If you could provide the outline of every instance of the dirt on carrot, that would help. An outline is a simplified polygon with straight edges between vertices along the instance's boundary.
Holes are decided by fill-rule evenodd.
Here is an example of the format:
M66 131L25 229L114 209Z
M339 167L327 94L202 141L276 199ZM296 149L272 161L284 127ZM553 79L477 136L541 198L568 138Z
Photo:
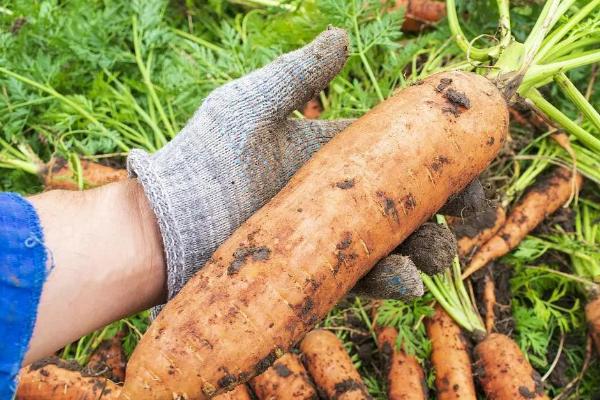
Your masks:
M251 217L220 246L209 261L165 307L141 340L128 364L122 399L170 399L175 395L205 399L227 390L261 373L286 352L308 331L379 261L435 213L450 197L473 181L497 154L507 135L508 113L504 99L493 83L478 75L462 72L451 72L431 76L418 85L408 87L383 102L356 121L319 150L292 178L283 190ZM461 107L458 117L443 110L452 105L445 94L451 89L470 99L470 108ZM264 248L264 257L246 257L239 266L234 255L247 248ZM340 190L334 183L354 179L353 188ZM436 89L442 79L452 81L442 93ZM226 273L234 263L235 274ZM398 180L399 171L407 174ZM289 212L300 208L303 213Z
M222 394L213 397L213 400L254 400L248 388L245 384L242 384L237 386L232 390Z

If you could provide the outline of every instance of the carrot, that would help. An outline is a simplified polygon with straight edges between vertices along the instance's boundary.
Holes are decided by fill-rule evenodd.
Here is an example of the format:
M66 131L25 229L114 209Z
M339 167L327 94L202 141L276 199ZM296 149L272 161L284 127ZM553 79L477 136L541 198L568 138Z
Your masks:
M100 186L127 178L127 171L124 169L119 169L103 165L89 161L81 161L81 165L83 180L86 187L90 188ZM43 176L45 188L48 190L58 189L69 190L79 190L79 186L74 179L74 174L67 164L64 160L58 160L50 163Z
M506 219L506 213L503 207L499 206L495 208L489 208L481 213L475 214L466 218L453 218L450 227L456 236L458 245L458 253L461 259L467 259L495 234L502 226Z
M387 382L387 392L389 400L424 400L428 398L427 387L423 370L417 359L413 356L407 355L404 351L396 349L396 343L398 332L392 327L382 327L376 329L378 345L385 361L384 370Z
M317 98L313 98L307 102L302 111L302 113L306 119L318 119L320 116L323 110L321 105L318 99Z
M90 357L87 365L88 369L100 375L102 375L116 382L123 382L125 378L125 371L127 361L122 344L123 332L120 332L111 339L103 341Z
M488 399L493 400L519 400L536 399L541 400L550 398L544 392L543 386L540 375L535 371L518 346L512 339L505 335L497 333L491 333L475 347L474 352L477 360L475 366L480 381Z
M470 356L466 340L460 328L438 304L434 311L434 315L425 320L427 333L432 345L431 361L436 373L435 384L439 400L460 399L477 399L474 384Z
M358 372L354 366L350 357L344 348L341 341L331 332L319 329L309 332L301 342L300 349L303 354L308 371L322 394L328 398L339 400L366 400L371 398Z
M573 191L577 192L582 184L582 176L577 173L573 179L572 172L561 167L552 171L551 175L536 184L513 209L501 229L479 249L472 258L468 267L463 273L463 278L482 268L490 262L506 254L520 243L528 233L532 230L548 216L554 212L571 198Z
M15 399L18 400L108 400L117 399L121 390L120 386L103 377L91 376L85 376L76 367L54 357L49 359L42 360L22 369L19 376L19 383Z
M585 314L587 322L589 327L589 331L592 338L597 352L600 352L600 297L597 297L592 300L588 302L585 308Z
M259 400L286 400L290 399L311 400L318 398L317 392L309 376L300 359L300 357L293 353L288 353L279 359L266 371L251 380L250 384L254 392Z
M485 323L486 333L489 334L493 332L495 324L495 310L496 304L495 285L493 277L490 271L487 271L483 278L484 282L483 299L485 310Z
M237 386L232 390L214 397L213 396L213 400L252 400L252 397L247 386L243 384Z
M444 2L431 0L397 0L393 8L393 9L397 9L401 7L405 7L404 21L401 29L405 32L418 32L425 27L432 25L438 22L446 16L446 6Z
M434 75L397 93L360 118L320 149L270 202L254 214L221 245L206 264L165 307L140 341L129 362L122 399L171 399L174 395L187 396L191 399L204 399L227 390L263 371L286 352L330 310L364 274L442 206L451 195L467 186L490 163L506 138L508 114L503 96L489 80L469 72L450 72Z

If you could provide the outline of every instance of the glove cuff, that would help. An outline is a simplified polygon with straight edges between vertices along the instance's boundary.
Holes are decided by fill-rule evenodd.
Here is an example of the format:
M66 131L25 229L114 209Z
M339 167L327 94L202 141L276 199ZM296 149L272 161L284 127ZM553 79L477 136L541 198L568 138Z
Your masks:
M127 167L130 177L137 179L140 183L157 219L161 234L166 261L168 300L176 294L176 288L180 288L185 282L183 278L185 274L185 258L184 243L177 227L177 221L174 217L175 214L159 172L155 170L151 156L143 150L135 149L129 153L127 160ZM157 315L159 310L153 310L153 314Z

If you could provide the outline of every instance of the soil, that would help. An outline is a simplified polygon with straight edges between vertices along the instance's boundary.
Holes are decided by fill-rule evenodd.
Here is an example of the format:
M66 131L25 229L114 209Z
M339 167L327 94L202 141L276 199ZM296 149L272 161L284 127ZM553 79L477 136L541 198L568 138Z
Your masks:
M450 267L457 249L457 244L456 239L450 230L445 226L434 223L425 223L402 243L396 250L401 254L410 257L411 259L420 270L430 275L439 273Z

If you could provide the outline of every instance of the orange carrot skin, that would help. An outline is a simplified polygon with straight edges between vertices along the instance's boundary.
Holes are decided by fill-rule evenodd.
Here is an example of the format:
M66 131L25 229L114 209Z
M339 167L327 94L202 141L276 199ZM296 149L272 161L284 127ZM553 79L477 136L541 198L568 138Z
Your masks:
M523 198L513 209L501 229L488 241L480 249L472 258L468 267L463 274L463 278L482 268L490 262L506 254L520 243L524 237L548 216L554 212L571 198L573 187L573 176L570 170L561 167L554 170L552 174L526 194ZM579 191L584 180L580 174L575 175L575 190Z
M286 352L330 310L356 283L370 269L440 208L450 196L466 187L494 158L506 138L508 115L505 101L495 86L484 77L464 72L451 72L431 76L418 84L407 88L383 102L340 133L318 151L271 201L251 217L221 245L206 264L166 306L141 340L128 363L127 377L122 395L124 399L171 399L175 393L192 399L206 399L261 373ZM470 100L469 108L459 105L453 93Z
M331 332L324 330L315 330L308 333L299 346L303 354L306 366L315 383L327 398L339 400L372 400L358 372L352 362L341 341Z
M402 27L402 31L407 32L418 32L428 25L438 22L446 16L446 7L445 2L432 0L397 0L394 9L401 7L405 7L405 12L404 21Z
M84 376L78 371L74 371L62 368L56 365L49 364L42 367L26 367L22 369L19 378L19 383L15 399L20 400L96 400L100 399L105 400L113 400L118 398L122 388L104 377L88 377Z
M318 394L311 380L298 355L292 353L288 353L279 359L268 369L262 374L257 376L250 381L250 385L259 400L313 400L318 399Z
M427 387L423 370L417 359L413 356L408 355L403 351L395 349L398 332L392 327L377 328L377 338L380 351L385 358L386 364L384 368L387 380L387 391L389 400L426 400L428 396L427 393Z
M506 213L503 207L499 206L493 210L486 211L494 214L494 221L492 225L479 231L473 236L465 235L457 238L458 248L458 253L461 259L467 259L471 256L473 252L480 248L484 244L492 237L496 234L506 221ZM451 224L451 228L458 234L461 230L461 218L453 218L453 222ZM471 217L464 221L466 223L470 223ZM473 216L474 219L477 216Z
M103 165L89 161L82 161L81 164L84 183L87 188L91 188L126 179L128 175L126 169L119 169ZM44 183L46 190L62 189L63 190L79 190L77 183L73 178L73 173L67 164L62 163L49 168L44 178Z
M435 385L437 390L438 400L477 400L470 358L466 341L460 328L444 310L439 305L435 307L434 315L425 320L427 333L432 345L431 361L436 373Z
M117 333L112 339L102 342L90 358L87 365L87 368L100 373L106 370L108 373L107 377L116 382L123 382L125 378L125 374L127 361L121 341L123 336L122 333Z
M600 353L600 296L587 303L585 310L585 314L589 329L591 335L597 352Z
M540 375L535 371L518 346L512 339L505 335L497 333L491 333L475 347L475 353L477 360L475 366L478 371L479 380L489 400L545 400L550 398L544 392L543 386Z
M243 384L239 385L232 390L228 392L213 397L213 400L252 400L248 387Z

